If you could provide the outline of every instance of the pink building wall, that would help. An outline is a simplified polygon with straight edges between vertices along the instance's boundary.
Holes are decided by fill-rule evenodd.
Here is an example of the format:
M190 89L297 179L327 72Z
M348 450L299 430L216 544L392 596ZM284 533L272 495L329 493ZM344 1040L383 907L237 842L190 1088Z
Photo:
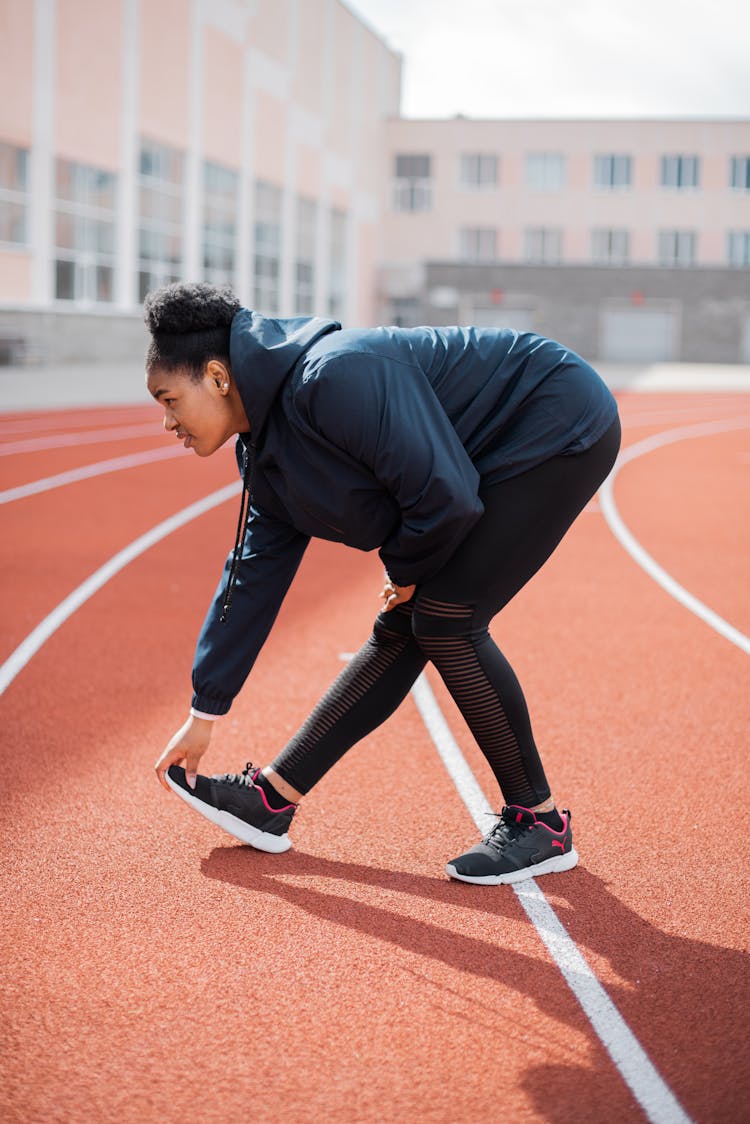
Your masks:
M57 25L56 84L54 135L57 156L115 171L119 164L119 129L112 126L120 118L122 79L122 6L119 1L93 5L86 0L58 0L56 12Z
M30 252L17 251L0 252L0 301L15 305L19 302L19 294L26 294L31 292L32 277L32 260Z
M7 46L2 52L2 64L0 68L0 137L9 142L25 147L30 145L32 134L32 91L31 71L33 56L34 32L34 5L26 0L3 0L0 4L0 42Z
M265 91L259 90L254 95L255 110L254 123L255 171L257 177L280 186L284 184L287 135L287 103Z
M686 229L696 233L697 264L726 265L728 230L750 230L750 200L747 192L733 192L728 186L730 155L750 155L750 121L720 122L661 121L424 121L397 119L388 121L381 174L384 217L382 261L389 265L456 257L460 227L484 227L498 230L499 258L508 261L523 261L524 229L543 227L562 231L563 261L575 264L591 262L593 229L628 229L633 264L657 264L659 230ZM399 213L392 204L395 154L431 154L433 205L427 213ZM525 158L531 153L563 153L566 159L565 187L560 191L535 190L525 184ZM500 170L498 187L478 190L462 189L458 181L461 152L497 153ZM629 154L632 160L633 182L631 189L599 189L593 182L594 157L598 154ZM700 186L695 189L671 189L660 186L662 155L698 155L701 160Z
M2 0L0 7L0 44L5 43L10 49L5 50L0 68L0 139L22 148L30 148L32 144L33 89L32 76L34 45L34 6L26 0ZM25 247L9 247L0 251L0 301L12 304L28 299L31 293L33 264L31 250Z
M141 3L139 7L140 26L139 43L139 128L142 135L178 149L185 149L189 142L191 5L189 0L158 0L158 3Z
M299 21L296 35L297 47L297 58L292 74L292 87L291 92L293 100L315 114L321 114L324 109L323 99L324 83L324 52L318 48L324 26L325 14L325 6L322 0L308 0L297 7ZM315 45L315 49L310 49L310 45Z
M275 0L271 3L255 3L251 10L252 14L248 28L249 42L263 54L283 65L288 61L291 12L289 0Z
M203 50L203 61L204 73L210 77L205 83L204 94L202 132L202 147L205 158L233 168L241 167L243 158L242 139L243 104L243 48L215 29L208 26L204 31Z

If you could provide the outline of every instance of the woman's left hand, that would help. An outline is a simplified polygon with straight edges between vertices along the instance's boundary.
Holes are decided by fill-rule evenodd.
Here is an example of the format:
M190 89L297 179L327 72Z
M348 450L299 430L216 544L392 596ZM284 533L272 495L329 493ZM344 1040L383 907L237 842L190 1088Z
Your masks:
M384 587L380 595L384 600L382 611L386 612L390 611L398 605L408 601L413 597L416 589L416 585L411 585L402 587L394 584L386 573L385 578Z

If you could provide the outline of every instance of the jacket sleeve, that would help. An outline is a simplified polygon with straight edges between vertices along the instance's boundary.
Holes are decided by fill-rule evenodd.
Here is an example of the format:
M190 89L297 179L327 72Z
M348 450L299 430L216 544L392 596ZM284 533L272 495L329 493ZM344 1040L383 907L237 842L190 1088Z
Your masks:
M419 367L390 357L361 353L328 357L318 370L311 371L300 393L309 422L320 435L369 469L380 485L393 497L402 515L378 552L390 576L398 585L418 585L440 571L485 510L478 496L479 476L427 377Z
M270 631L310 539L292 527L251 507L231 609L224 623L220 620L226 582L232 555L228 557L224 572L204 622L197 642L193 670L193 707L208 714L220 715L227 712L249 673Z

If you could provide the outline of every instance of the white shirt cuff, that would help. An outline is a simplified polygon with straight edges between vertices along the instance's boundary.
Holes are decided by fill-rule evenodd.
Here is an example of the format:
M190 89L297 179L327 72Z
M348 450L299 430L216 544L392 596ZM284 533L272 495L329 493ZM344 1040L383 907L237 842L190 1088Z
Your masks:
M198 710L191 706L190 711L190 715L197 718L209 721L215 721L222 715L210 714Z

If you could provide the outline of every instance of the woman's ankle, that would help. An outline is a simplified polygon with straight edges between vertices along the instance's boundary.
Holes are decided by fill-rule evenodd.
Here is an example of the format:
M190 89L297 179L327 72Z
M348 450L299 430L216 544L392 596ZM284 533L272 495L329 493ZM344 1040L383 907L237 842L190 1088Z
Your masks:
M551 796L541 803L535 806L530 806L530 810L535 813L545 813L554 811L556 807L554 799Z
M304 794L300 793L274 771L269 765L260 770L263 777L279 795L282 799L295 804L299 804Z

